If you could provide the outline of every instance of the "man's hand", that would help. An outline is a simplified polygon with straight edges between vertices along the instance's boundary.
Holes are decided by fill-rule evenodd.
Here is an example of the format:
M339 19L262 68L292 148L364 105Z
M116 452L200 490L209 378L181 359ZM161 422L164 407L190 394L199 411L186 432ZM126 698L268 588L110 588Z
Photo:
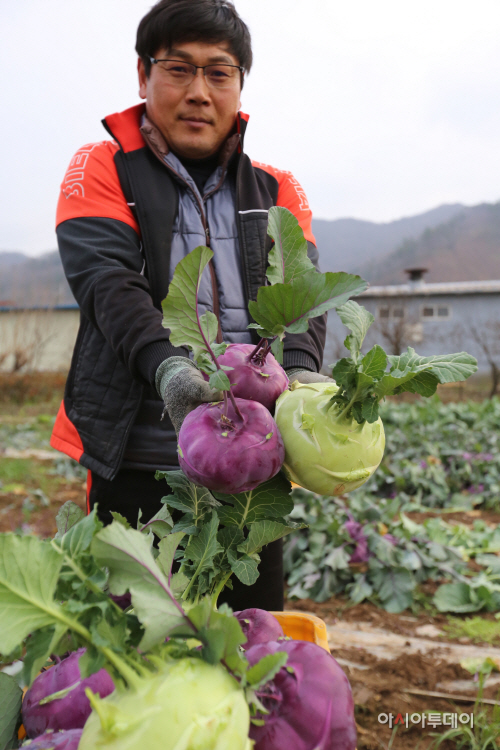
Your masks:
M222 393L211 388L194 362L187 358L173 356L161 363L156 372L155 381L156 388L164 403L175 430L178 436L183 421L187 414L201 404L222 400Z
M336 383L332 378L322 375L322 374L299 368L289 368L286 372L290 382L297 381L302 384L321 383Z

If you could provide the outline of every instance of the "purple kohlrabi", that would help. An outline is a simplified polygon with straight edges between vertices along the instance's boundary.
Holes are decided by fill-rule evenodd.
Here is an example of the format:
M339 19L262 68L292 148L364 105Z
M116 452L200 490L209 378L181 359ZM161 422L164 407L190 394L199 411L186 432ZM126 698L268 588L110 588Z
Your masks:
M82 735L83 729L73 729L70 730L55 732L50 731L32 740L28 746L30 750L77 750Z
M233 371L228 371L228 375L233 386L232 390L235 397L261 402L268 410L273 410L276 399L287 389L289 381L286 373L271 353L262 348L255 352L255 346L248 344L230 344L223 355L219 356L217 362L221 365L232 367Z
M368 540L362 530L362 524L352 518L344 524L344 527L352 538L356 543L356 547L349 560L350 563L356 563L365 562L373 555L368 548Z
M237 611L233 614L238 620L245 636L248 641L242 647L248 649L257 644L272 641L276 641L280 638L284 638L284 633L282 628L277 619L271 614L268 611L256 608L252 608L241 611Z
M87 687L103 698L114 691L113 680L104 668L89 677L81 679L78 660L86 650L82 648L72 654L55 666L42 673L36 678L24 697L22 708L22 718L28 737L33 738L43 734L47 730L65 730L82 728L91 712L90 702L84 692Z
M256 742L254 750L281 750L285 748L292 750L356 750L356 734L353 699L348 679L339 665L332 656L316 644L302 641L282 641L256 645L245 652L251 666L265 656L277 652L286 652L289 660L270 681L257 691L257 696L268 712L257 717L264 722L262 726L251 724L250 737Z
M276 424L268 410L260 402L235 399L241 415L237 414L232 403L228 401L227 412L224 402L202 404L187 415L180 430L178 441L179 463L186 476L193 482L209 489L229 494L252 490L277 474L283 463L285 455L284 444Z

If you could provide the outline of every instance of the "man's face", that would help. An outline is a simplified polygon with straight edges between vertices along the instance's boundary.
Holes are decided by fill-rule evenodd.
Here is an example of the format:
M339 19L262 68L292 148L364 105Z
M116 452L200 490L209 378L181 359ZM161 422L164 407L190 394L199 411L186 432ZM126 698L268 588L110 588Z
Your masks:
M240 74L237 75L233 86L220 89L209 87L201 70L197 70L197 74L192 82L186 86L177 86L169 83L161 64L152 64L149 78L146 77L143 62L139 60L138 68L140 89L139 94L146 102L146 109L148 116L161 131L171 149L181 156L198 159L208 157L217 152L233 128L240 103ZM177 45L171 50L159 49L154 56L158 59L174 59L202 66L218 63L239 65L238 61L228 50L225 44L208 44L200 42L191 42Z

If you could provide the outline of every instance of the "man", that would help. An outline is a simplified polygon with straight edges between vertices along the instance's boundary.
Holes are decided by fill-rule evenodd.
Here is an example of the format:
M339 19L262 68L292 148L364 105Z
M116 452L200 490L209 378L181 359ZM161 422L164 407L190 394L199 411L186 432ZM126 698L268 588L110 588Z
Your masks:
M248 117L239 111L241 87L252 63L250 33L230 2L223 0L160 0L141 21L137 35L139 94L146 103L108 117L102 122L112 139L82 147L73 158L62 184L57 217L57 237L65 272L81 311L81 324L63 400L50 443L88 468L88 508L97 504L102 521L111 522L111 511L118 511L135 525L140 507L145 521L157 512L168 487L154 479L155 470L177 468L176 435L186 414L201 403L214 400L218 395L208 386L186 350L173 347L162 324L161 304L178 261L198 245L210 245L215 254L200 288L200 306L214 311L220 322L218 340L253 343L247 305L264 283L270 241L266 233L268 208L277 204L294 212L308 238L311 260L318 262L311 227L311 213L304 192L292 175L250 160L243 151L243 139ZM315 318L306 334L286 336L284 366L291 378L319 380L325 333L325 318ZM281 544L276 543L265 550L253 605L246 589L244 594L247 605L280 609L282 604ZM160 420L165 403L170 419Z

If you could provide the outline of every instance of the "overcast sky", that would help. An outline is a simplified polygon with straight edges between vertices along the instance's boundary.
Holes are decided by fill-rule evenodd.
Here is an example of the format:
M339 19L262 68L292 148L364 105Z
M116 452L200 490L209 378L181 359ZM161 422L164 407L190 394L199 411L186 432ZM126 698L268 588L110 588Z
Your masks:
M252 30L255 63L242 94L242 109L251 115L244 148L252 158L293 172L305 189L316 218L356 217L381 222L421 212L445 202L475 203L500 200L500 0L235 0L237 9ZM0 250L20 250L34 255L55 247L54 218L59 186L71 156L81 145L107 137L99 122L104 116L138 103L134 46L137 23L153 3L133 0L0 0L0 61L2 77L0 204Z

